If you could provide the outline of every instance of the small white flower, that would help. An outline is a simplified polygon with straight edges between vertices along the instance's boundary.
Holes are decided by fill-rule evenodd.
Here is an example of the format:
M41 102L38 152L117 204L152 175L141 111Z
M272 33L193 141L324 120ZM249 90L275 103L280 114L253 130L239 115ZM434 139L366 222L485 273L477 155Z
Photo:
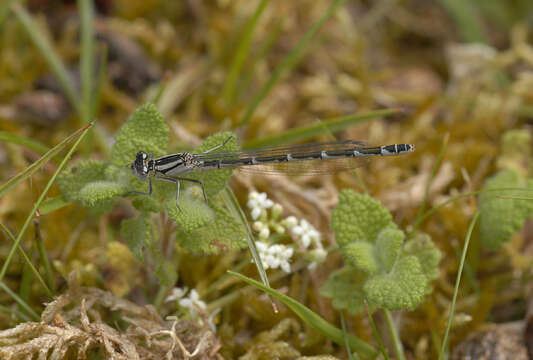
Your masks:
M282 205L278 204L279 203L274 203L272 209L272 214L273 218L278 218L282 215L283 209Z
M255 231L259 232L264 228L268 225L260 221L255 221L252 225L252 227Z
M251 216L253 220L257 219L261 215L262 211L269 208L273 206L274 204L272 200L268 199L266 193L259 193L254 191L249 194L247 205L251 210Z
M317 267L318 263L322 263L326 259L327 255L327 251L321 247L316 249L311 250L308 254L309 259L312 261L308 266L308 270L313 270Z
M179 301L179 305L184 308L188 309L192 315L195 315L196 313L197 308L204 310L206 309L206 304L201 299L200 301L199 295L195 289L192 289L189 294L189 297L184 298L180 300Z
M296 217L294 216L289 216L283 220L283 222L287 229L289 229L289 230L296 226L298 223L298 221Z
M174 301L180 299L187 293L188 289L189 288L185 287L183 289L175 287L176 288L173 288L170 295L165 298L165 302L169 302Z
M311 242L320 243L320 238L321 238L320 234L309 222L302 218L299 225L292 227L291 231L293 235L299 238L303 246L307 249L311 244Z
M258 207L254 207L251 212L251 215L252 219L256 219L260 216L262 209Z
M292 248L277 244L270 246L266 243L258 241L256 243L260 258L262 262L265 269L272 268L280 268L284 271L288 273L290 272L290 265L289 261L292 256L294 252Z
M270 235L270 231L268 227L264 227L259 233L259 238L263 240L267 239Z

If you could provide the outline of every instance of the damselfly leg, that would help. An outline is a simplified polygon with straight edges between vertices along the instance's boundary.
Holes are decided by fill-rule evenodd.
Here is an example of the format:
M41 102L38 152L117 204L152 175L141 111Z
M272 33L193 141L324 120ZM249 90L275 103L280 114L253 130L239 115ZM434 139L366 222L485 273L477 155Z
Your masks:
M229 136L223 143L216 146L212 148L201 153L202 154L206 154L216 150L225 146L233 137L234 136Z
M180 177L178 178L173 178L162 176L158 174L154 175L158 179L176 184L177 186L175 204L176 202L176 206L181 212L181 208L180 208L178 203L180 191L180 181L187 181L199 184L202 190L203 195L205 202L207 202L207 198L204 185L200 180Z

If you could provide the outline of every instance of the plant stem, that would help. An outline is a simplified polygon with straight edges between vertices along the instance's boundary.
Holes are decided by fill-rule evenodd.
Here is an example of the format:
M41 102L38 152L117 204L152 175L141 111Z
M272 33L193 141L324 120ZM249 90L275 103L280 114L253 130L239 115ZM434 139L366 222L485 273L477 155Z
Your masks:
M406 359L402 343L401 343L397 329L392 318L392 314L388 310L384 309L383 311L384 313L387 326L394 348L395 353L398 360L406 360Z
M444 359L444 356L447 349L449 333L454 312L462 273L470 240L474 227L481 212L477 211L475 215L471 222L466 236L462 254L459 266L456 280L455 285L454 292L450 308L450 312L448 318L447 325L441 349L439 356L439 360Z

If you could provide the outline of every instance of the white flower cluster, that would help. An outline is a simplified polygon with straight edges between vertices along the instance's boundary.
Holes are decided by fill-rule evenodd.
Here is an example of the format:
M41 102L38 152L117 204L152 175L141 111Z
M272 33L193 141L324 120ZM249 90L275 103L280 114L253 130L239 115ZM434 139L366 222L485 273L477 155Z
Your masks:
M253 191L249 194L249 198L247 204L247 205L251 210L251 216L254 220L258 219L260 215L266 216L266 210L274 205L273 201L267 198L267 193L260 193Z
M306 249L313 243L314 244L322 246L321 241L321 236L319 232L305 219L301 219L299 225L297 220L295 216L290 216L285 219L286 227L290 230L292 235L299 239L303 247Z
M293 248L283 245L273 245L268 242L272 232L279 234L285 234L288 230L294 241L299 244L298 249L302 250L306 259L310 262L309 268L312 269L320 262L325 260L327 253L323 248L321 241L321 235L307 220L303 219L299 220L293 216L282 219L283 210L282 206L274 202L267 197L266 193L259 193L254 191L249 194L247 205L251 210L251 217L254 221L252 227L258 234L260 241L256 243L262 261L264 265L265 269L279 267L286 272L290 272L290 266L289 261L294 252ZM267 209L272 209L268 212L267 213Z
M173 288L171 293L165 300L165 302L170 302L178 300L178 304L182 307L188 309L192 316L195 316L197 309L206 310L206 304L204 301L200 300L199 295L195 289L192 289L189 294L189 297L184 297L189 289L186 287L182 289L177 287Z
M276 244L271 245L267 243L261 241L257 241L256 244L259 254L265 270L269 268L275 269L279 267L280 268L287 273L290 273L290 265L289 261L293 254L294 250L290 247L282 245Z
M295 240L299 242L304 249L308 250L306 258L310 261L308 268L311 270L316 268L317 264L324 261L327 256L326 250L324 250L321 240L321 235L306 219L301 219L299 223L297 218L293 216L289 216L284 221L285 226L289 229L291 234ZM313 245L313 250L308 248Z

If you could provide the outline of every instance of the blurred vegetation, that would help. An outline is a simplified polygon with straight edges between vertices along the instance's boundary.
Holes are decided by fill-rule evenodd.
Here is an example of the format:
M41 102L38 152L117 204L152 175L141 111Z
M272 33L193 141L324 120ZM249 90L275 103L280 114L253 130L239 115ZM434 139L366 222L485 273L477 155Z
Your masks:
M533 213L533 4L530 0L444 1L404 0L196 1L84 0L74 1L13 0L0 3L0 329L16 329L0 333L0 357L22 358L44 351L62 358L108 358L118 348L125 358L183 358L197 350L197 358L262 359L313 356L324 359L386 356L400 358L462 358L470 351L495 351L498 341L516 344L508 356L526 354L526 343L504 337L516 335L520 340L532 313ZM299 177L239 172L202 176L210 202L206 205L197 186L183 186L183 213L174 207L175 184L154 184L154 197L130 196L129 190L146 191L147 186L123 171L138 150L166 153L207 149L225 140L232 132L242 147L280 145L301 141L362 140L371 144L412 143L417 151L406 156L374 159L357 171ZM272 245L292 259L288 264L264 261L271 289L257 260ZM478 338L489 333L487 349L475 349L468 336ZM43 341L41 348L24 341L30 337ZM75 351L68 344L87 344Z

